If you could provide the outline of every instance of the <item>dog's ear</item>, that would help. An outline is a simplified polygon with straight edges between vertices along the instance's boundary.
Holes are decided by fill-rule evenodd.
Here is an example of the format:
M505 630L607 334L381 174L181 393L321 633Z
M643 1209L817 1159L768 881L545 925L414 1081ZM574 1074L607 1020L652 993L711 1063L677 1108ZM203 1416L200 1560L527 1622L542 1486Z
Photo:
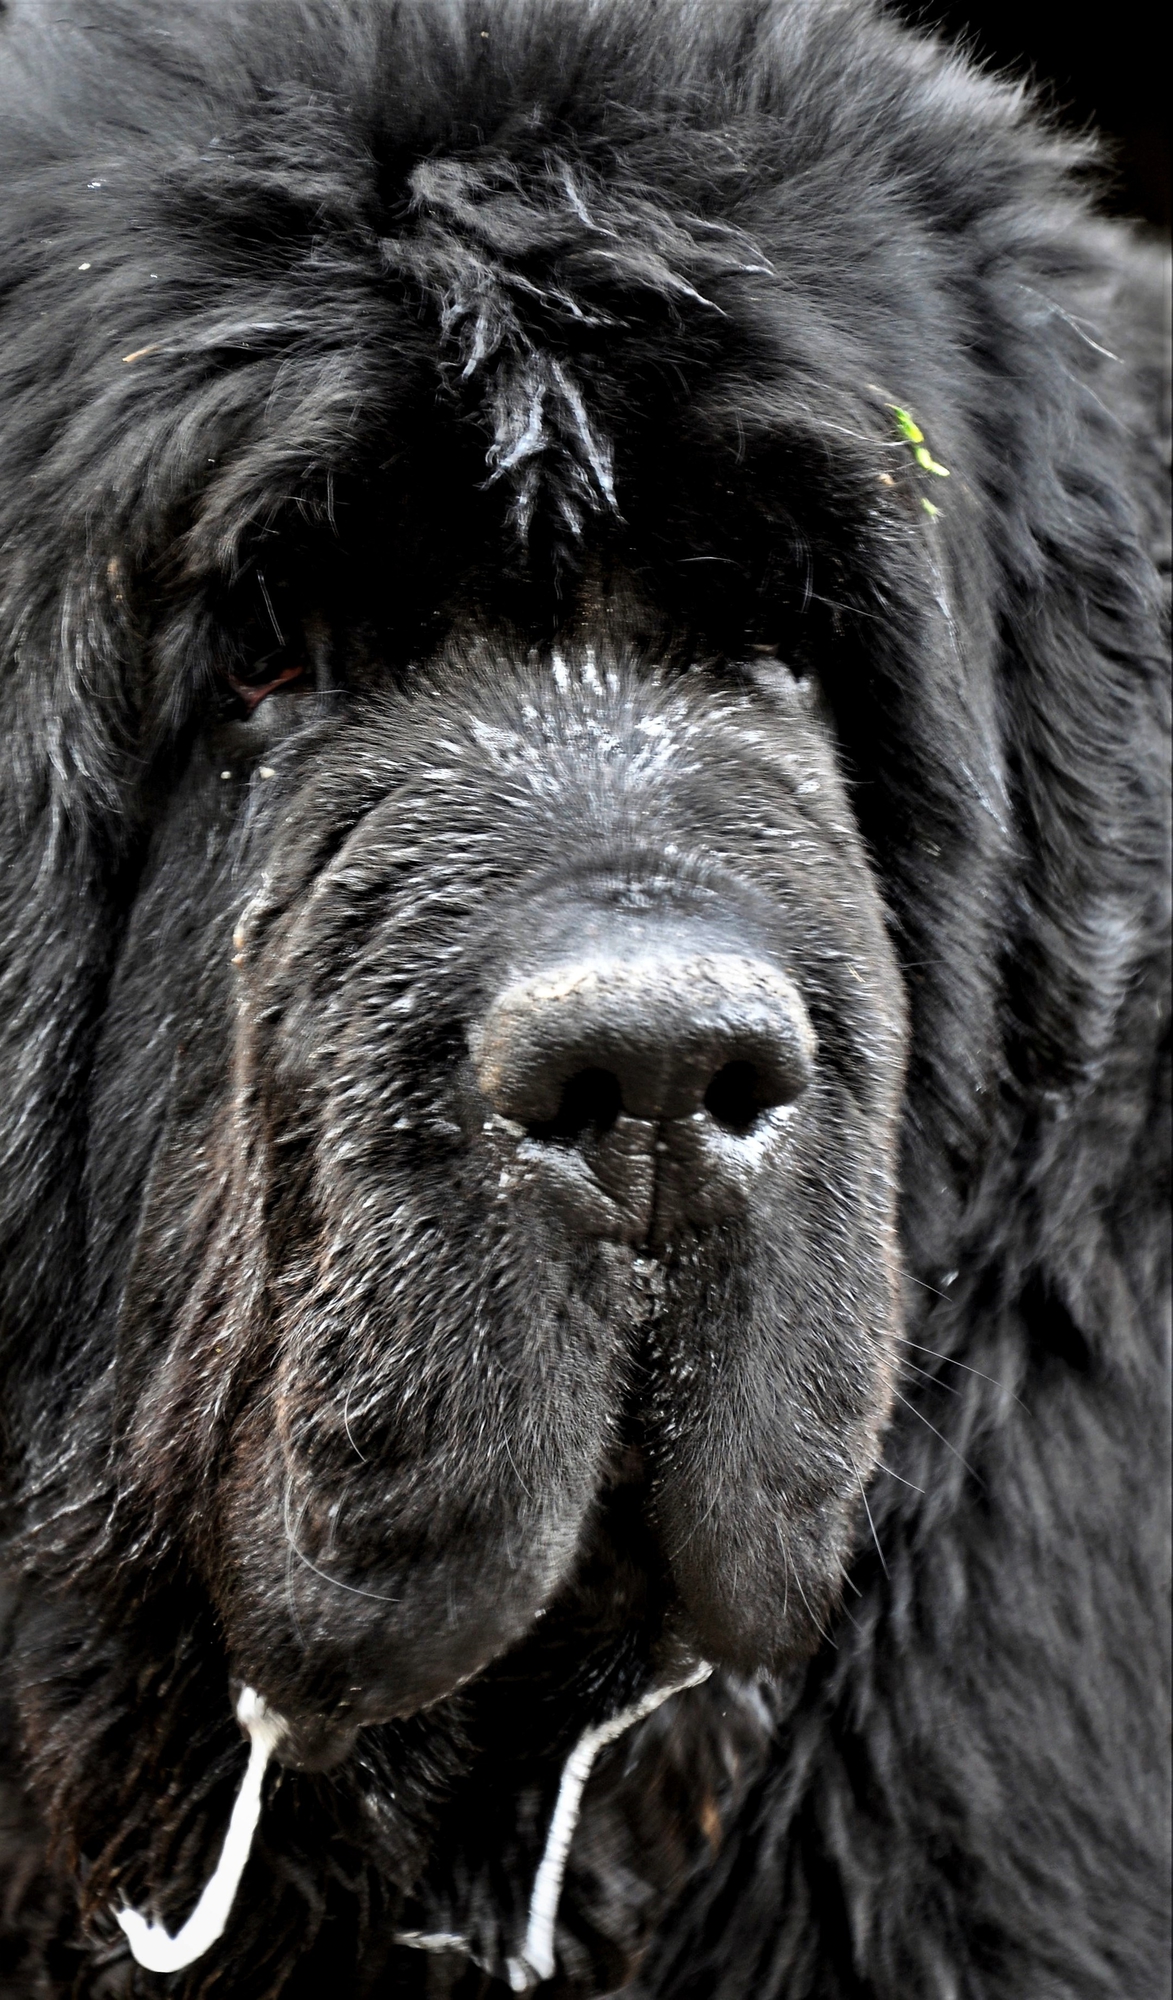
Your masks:
M935 1225L954 1159L963 1203L980 1196L983 1146L965 1153L966 1119L1013 1134L996 1200L1061 1258L1076 1232L1081 1258L1091 1261L1099 1201L1146 1180L1135 1164L1149 1110L1167 952L1167 691L1160 577L1155 563L1160 413L1139 410L1135 376L1100 341L1126 356L1138 319L1161 324L1160 289L1130 282L1127 320L1114 301L1132 252L1090 230L1081 251L1079 216L1068 216L1061 256L1083 279L1061 293L1098 333L1095 343L1045 292L1038 270L999 301L1002 368L997 420L973 415L958 455L935 437L930 404L923 428L951 464L951 484L933 479L933 511L922 531L934 557L931 591L943 616L931 675L905 681L913 700L901 714L899 673L881 683L885 709L870 712L857 811L884 869L908 965L915 1030L904 1175L904 1230L915 1268L941 1253ZM953 783L957 798L933 819L929 767ZM968 704L976 722L967 740L941 731ZM973 860L983 844L1003 851L983 884ZM934 716L932 702L953 677L950 705ZM933 752L921 765L909 753L919 734ZM989 976L990 951L1001 961L1001 982Z
M120 884L139 842L138 645L131 603L131 571L148 555L151 475L158 496L170 468L143 450L146 433L134 416L143 388L123 356L139 342L122 331L157 304L150 284L128 285L144 258L142 232L128 199L117 205L105 179L52 158L35 60L28 71L28 110L9 103L3 147L10 167L0 218L0 723L0 1353L11 1435L24 1434L43 1400L40 1390L83 1324L74 1311L81 1260L82 1179L90 1056L119 925ZM32 1390L24 1410L12 1400L23 1384ZM57 60L45 54L46 78Z
M227 574L236 574L232 533L248 515L261 475L244 491L228 477L215 520L198 509L210 476L250 436L263 458L276 360L246 352L227 367L212 335L192 328L193 296L177 277L164 295L152 282L143 240L163 234L154 188L128 187L117 198L102 176L86 182L69 155L13 186L0 214L0 785L0 1372L14 1386L67 1379L67 1360L85 1335L76 1307L83 1246L83 1180L90 1059L123 915L133 894L159 746L176 740L209 672L212 623L185 568L200 519ZM38 1386L29 1413L45 1401Z
M25 518L6 524L0 615L0 1099L0 1365L16 1399L6 1405L23 1431L22 1398L31 1387L30 1414L44 1403L38 1387L58 1365L65 1333L73 1324L82 1257L82 1180L90 1056L119 925L120 886L136 847L134 721L128 700L135 644L117 564L95 562L93 550L63 548L59 528L35 514L36 488L29 482ZM20 512L11 488L6 512Z
M1021 286L1022 336L1033 363L1011 387L1023 420L1010 419L1000 445L1003 478L1014 495L996 514L1003 587L1003 668L999 693L1008 740L1007 784L1024 856L1010 1012L1020 1031L1009 1053L1012 1070L1029 1091L1041 1094L1067 1128L1059 1144L1070 1160L1075 1125L1091 1131L1099 1183L1114 1170L1104 1150L1111 1134L1125 1144L1113 1167L1122 1172L1132 1134L1124 1131L1149 1097L1152 1038L1166 932L1168 695L1161 584L1154 558L1167 534L1168 420L1157 367L1145 370L1143 348L1161 340L1167 272L1126 240L1088 228L1082 281L1064 295L1081 316L1058 310L1041 291ZM1078 272L1082 246L1074 234L1066 253ZM1151 409L1140 407L1146 378L1153 389Z

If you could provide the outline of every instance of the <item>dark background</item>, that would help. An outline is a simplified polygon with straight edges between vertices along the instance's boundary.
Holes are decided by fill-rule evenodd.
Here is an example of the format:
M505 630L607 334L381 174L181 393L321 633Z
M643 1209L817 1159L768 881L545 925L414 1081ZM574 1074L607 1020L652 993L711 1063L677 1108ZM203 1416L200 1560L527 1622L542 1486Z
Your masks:
M1168 229L1170 220L1168 99L1167 32L1158 29L1165 10L1143 0L1071 0L1064 4L1042 4L1036 0L935 0L905 0L900 9L907 18L963 37L978 57L1016 75L1031 74L1044 88L1045 99L1079 130L1093 123L1109 142L1115 173L1109 206Z

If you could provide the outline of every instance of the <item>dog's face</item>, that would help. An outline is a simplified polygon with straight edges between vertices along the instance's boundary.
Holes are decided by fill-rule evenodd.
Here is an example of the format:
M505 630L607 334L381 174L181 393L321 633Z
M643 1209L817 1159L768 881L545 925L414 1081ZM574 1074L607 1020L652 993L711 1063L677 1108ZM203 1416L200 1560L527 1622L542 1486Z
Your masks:
M683 1654L750 1672L775 1669L812 1648L837 1591L886 1413L897 1320L894 1153L903 1056L903 1004L881 911L817 696L776 659L676 667L643 657L613 629L526 655L506 634L456 637L427 665L395 677L364 660L361 692L290 685L236 699L196 735L186 772L162 811L113 986L97 1067L98 1131L111 1135L94 1164L90 1196L111 1243L103 1282L121 1290L116 1436L127 1491L208 1588L231 1678L258 1688L288 1721L287 1761L333 1765L363 1728L440 1704L503 1657L565 1646L586 1571L612 1579L592 1637L596 1704Z
M55 1825L86 1854L91 1909L128 1895L178 1917L218 1843L240 1764L235 1695L251 1687L280 1715L286 1781L266 1803L267 1837L317 1882L323 1843L343 1835L364 1868L465 1926L470 1904L437 1857L463 1813L461 1785L520 1796L510 1894L528 1896L560 1768L582 1731L710 1663L727 1690L814 1652L866 1519L902 1324L897 1183L919 1200L900 1228L928 1272L982 1106L972 1082L987 1043L993 982L966 983L965 1019L941 986L990 921L998 775L974 614L961 662L951 608L952 548L892 417L907 361L891 314L836 327L754 247L770 214L715 218L687 145L654 192L636 127L622 171L605 136L563 159L536 128L493 147L358 144L345 94L328 110L296 95L241 109L238 135L145 182L108 269L133 271L148 227L158 281L69 437L83 468L53 505L64 556L35 555L59 595L67 739L98 834L77 863L93 894L71 1060L86 1116L51 1105L78 1196L59 1227L81 1269L54 1364L66 1438L37 1416L23 1513L33 1586L16 1665L25 1731ZM67 875L53 876L42 922L48 961L80 920ZM736 1697L705 1710L729 1771ZM45 443L38 495L73 463ZM888 928L910 962L911 1028ZM670 1810L637 1843L658 1858Z
M5 1371L5 1686L18 1712L24 1781L69 1885L44 1882L41 1975L105 1994L138 1989L114 1916L128 1903L203 1942L175 1993L458 1992L558 1975L564 1996L625 1990L671 1899L727 1844L678 1940L684 1985L900 1978L989 1957L994 1888L1025 1951L1014 1859L1038 1835L1016 1756L1031 1704L1000 1702L1041 1659L1059 1694L1108 1700L1090 1545L1133 1510L1117 1477L1143 1350L1134 1312L1153 1281L1139 1205L1160 928L1156 591L1138 543L1136 413L1094 302L1127 297L1061 186L1062 149L1008 93L868 6L448 0L332 6L63 0L8 9L0 39L0 933L0 1355ZM211 1921L253 1804L260 1826L221 1944ZM967 1803L1020 1792L1019 1834ZM1074 1523L1066 1579L1043 1557L1054 1522ZM966 1729L952 1742L956 1662L970 1662ZM1134 1814L1104 1764L1105 1825Z

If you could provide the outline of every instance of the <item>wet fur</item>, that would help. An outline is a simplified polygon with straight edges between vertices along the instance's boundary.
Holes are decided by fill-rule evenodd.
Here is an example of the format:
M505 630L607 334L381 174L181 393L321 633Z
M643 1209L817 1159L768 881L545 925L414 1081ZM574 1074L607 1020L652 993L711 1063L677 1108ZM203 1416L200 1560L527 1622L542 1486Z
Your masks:
M285 1773L269 1798L230 1944L172 1987L185 1996L500 1992L461 1956L405 1950L396 1932L461 1928L498 1972L523 1915L561 1758L584 1723L643 1683L679 1591L723 1670L612 1752L589 1791L559 1930L564 1992L685 2000L1150 2000L1166 1981L1164 1728L1167 713L1162 587L1158 275L1128 238L1088 220L1076 183L1087 162L1021 99L865 6L561 4L158 7L13 7L0 29L1 648L0 1292L8 1461L6 1992L143 1995L108 1913L124 1894L182 1917L214 1857L242 1760L227 1693L236 1648L273 1658L293 1701L332 1703L364 1625L313 1579L334 1552L325 1499L346 1497L352 1578L385 1530L363 1461L397 1453L412 1467L394 1572L419 1592L402 1673L424 1698L450 1665L444 1595L494 1579L495 1624L470 1629L469 1685L431 1710L368 1728L335 1773ZM482 1191L513 1159L460 1127L461 1022L484 986L466 939L541 864L579 865L585 825L603 852L683 850L690 895L734 876L789 930L839 1052L822 1162L788 1189L808 1235L784 1272L750 1233L628 1278L598 1241L565 1260L552 1222L498 1225ZM565 1368L507 1361L500 1391L533 1455L510 1469L465 1379L444 1371L484 1261ZM442 1270L458 1303L396 1375L436 1399L426 1455L373 1387L386 1350L379 1286L430 1299ZM782 1369L808 1425L787 1459L789 1559L812 1600L778 1602L749 1495L777 1476L776 1439L745 1424ZM784 1361L715 1387L699 1325L737 1339L755 1285L792 1317ZM224 690L293 643L350 693L274 694L246 718ZM383 1167L339 1206L332 1266L313 1264L321 1207L346 1180L348 1119L387 1128ZM899 1168L902 1310L891 1331L893 1265L861 1248L854 1222ZM313 1079L354 1017L379 1024L355 1055L356 1110L318 1104ZM398 987L369 944L367 887L400 868ZM321 1515L282 1517L277 1448L320 1468ZM889 1107L895 1054L866 1081L866 1051L905 1032L911 1037L898 1161ZM650 1522L624 1416L633 1405L659 1475ZM893 409L913 410L948 481L917 465ZM850 1483L892 1412L864 1509ZM346 1236L367 1195L389 1204L382 1231ZM819 858L803 879L776 860L781 833ZM278 1443L263 1386L282 1379Z

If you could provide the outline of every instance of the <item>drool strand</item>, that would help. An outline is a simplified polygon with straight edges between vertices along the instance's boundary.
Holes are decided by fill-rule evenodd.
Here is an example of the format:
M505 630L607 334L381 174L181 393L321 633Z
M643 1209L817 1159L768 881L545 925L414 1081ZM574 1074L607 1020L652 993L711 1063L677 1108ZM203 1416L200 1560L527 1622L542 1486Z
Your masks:
M595 1760L602 1749L651 1714L669 1698L708 1679L713 1667L704 1661L685 1678L653 1689L608 1720L585 1731L566 1760L542 1858L534 1880L525 1938L520 1955L507 1961L511 1990L523 1994L555 1972L554 1931L571 1842L579 1817L583 1792Z
M250 1739L249 1759L238 1790L216 1868L206 1884L192 1913L173 1937L161 1923L146 1918L129 1906L116 1914L137 1963L149 1972L166 1973L182 1970L204 1954L223 1934L248 1857L260 1813L264 1772L286 1725L254 1689L245 1687L240 1696L235 1715Z

